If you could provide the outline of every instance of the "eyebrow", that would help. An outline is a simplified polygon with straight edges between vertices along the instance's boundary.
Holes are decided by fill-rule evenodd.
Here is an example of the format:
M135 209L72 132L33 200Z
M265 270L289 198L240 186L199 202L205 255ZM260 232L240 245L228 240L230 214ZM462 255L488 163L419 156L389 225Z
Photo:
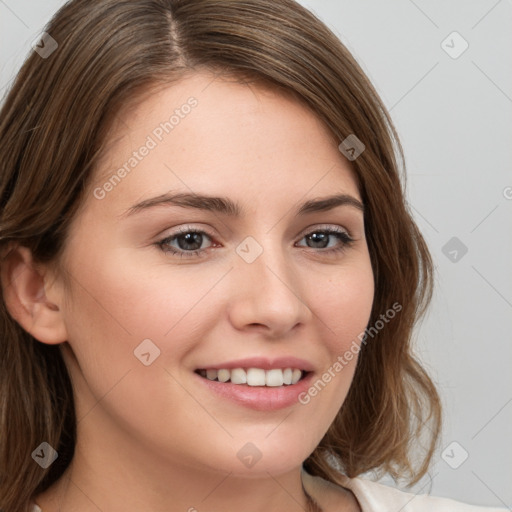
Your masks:
M143 211L160 206L176 206L220 213L232 217L240 217L244 215L244 210L240 205L225 197L219 197L186 193L167 193L156 197L144 200L132 206L120 216L127 217ZM346 194L338 194L320 198L309 200L302 204L296 211L296 215L303 215L316 212L321 212L330 210L340 206L349 206L364 212L364 206L362 202L353 196Z

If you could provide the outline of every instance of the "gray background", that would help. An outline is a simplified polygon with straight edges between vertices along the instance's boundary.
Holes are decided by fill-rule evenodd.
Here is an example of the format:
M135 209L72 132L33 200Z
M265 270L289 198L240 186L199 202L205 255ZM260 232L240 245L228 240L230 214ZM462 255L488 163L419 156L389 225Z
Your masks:
M408 171L408 200L431 249L437 270L435 297L429 314L417 331L417 350L442 392L446 418L441 446L430 472L413 490L445 496L477 504L512 508L512 445L510 438L512 419L512 381L510 369L512 358L512 236L512 65L512 0L457 1L427 0L300 0L332 28L355 56L374 84L391 114L404 146ZM0 92L1 96L45 23L64 2L60 0L0 0ZM455 31L470 45L465 52L453 59L464 46L463 39L448 35ZM454 236L456 245L444 247Z

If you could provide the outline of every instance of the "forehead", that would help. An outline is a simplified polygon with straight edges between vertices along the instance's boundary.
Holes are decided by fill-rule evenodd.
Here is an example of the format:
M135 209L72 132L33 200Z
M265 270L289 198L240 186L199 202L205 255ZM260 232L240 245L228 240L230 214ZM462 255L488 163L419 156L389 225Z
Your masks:
M295 193L290 196L305 194L314 187L318 193L331 190L333 186L358 196L357 180L350 163L340 154L335 137L315 113L292 95L267 87L260 83L241 83L235 77L221 77L208 73L194 73L175 83L149 91L130 107L119 113L105 142L106 149L93 177L93 187L107 188L109 203L127 204L150 194L155 195L174 190L220 193L229 189L243 195L244 191L263 193L269 187Z

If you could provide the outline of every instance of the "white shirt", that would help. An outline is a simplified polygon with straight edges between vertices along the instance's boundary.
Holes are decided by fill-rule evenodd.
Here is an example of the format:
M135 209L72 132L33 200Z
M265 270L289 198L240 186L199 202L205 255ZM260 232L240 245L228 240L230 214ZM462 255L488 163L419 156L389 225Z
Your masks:
M450 499L421 494L421 495L402 491L364 478L349 478L340 474L339 481L341 486L351 491L359 503L362 512L497 512L508 512L507 508L494 508L471 505ZM302 470L302 476L304 485L309 494L314 498L321 507L329 510L336 511L335 498L335 493L328 491L337 486L320 478L312 476ZM309 491L315 488L322 491L318 496ZM320 496L329 496L323 503Z

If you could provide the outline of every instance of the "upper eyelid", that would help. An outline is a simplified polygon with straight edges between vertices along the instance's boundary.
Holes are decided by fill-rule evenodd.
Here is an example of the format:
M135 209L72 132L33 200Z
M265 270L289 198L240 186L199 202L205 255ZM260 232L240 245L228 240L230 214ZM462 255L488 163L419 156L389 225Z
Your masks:
M331 224L316 224L303 229L298 236L302 237L312 231L332 230L335 231L340 232L341 230L345 232L350 236L352 236L350 230L345 227ZM205 228L201 227L197 227L185 225L185 226L177 228L177 230L171 233L163 238L172 238L184 234L191 232L195 232L204 233L212 239L216 238L216 235L212 234Z
M352 235L351 234L350 230L345 227L329 224L321 224L319 225L315 225L308 227L301 231L299 235L303 235L308 233L312 231L332 230L338 232L345 231L348 235Z

